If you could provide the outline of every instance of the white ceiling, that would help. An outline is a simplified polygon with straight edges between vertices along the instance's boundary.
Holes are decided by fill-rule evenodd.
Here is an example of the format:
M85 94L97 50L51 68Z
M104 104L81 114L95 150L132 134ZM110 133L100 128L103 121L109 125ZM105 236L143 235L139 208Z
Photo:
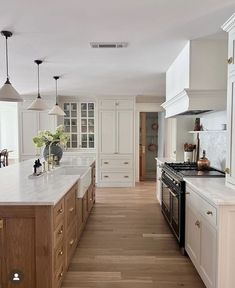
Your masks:
M41 66L41 91L43 96L54 92L54 75L61 75L64 77L58 83L60 95L95 95L99 94L132 95L165 95L165 80L164 73L185 44L187 40L206 36L220 31L220 27L235 10L235 1L227 0L74 0L10 0L2 1L0 12L0 30L12 30L15 36L9 39L10 73L13 86L22 94L36 94L37 80L35 59L44 59L45 61ZM89 43L96 41L125 41L129 42L129 47L121 49L91 49ZM4 38L0 37L0 85L5 79L5 63Z

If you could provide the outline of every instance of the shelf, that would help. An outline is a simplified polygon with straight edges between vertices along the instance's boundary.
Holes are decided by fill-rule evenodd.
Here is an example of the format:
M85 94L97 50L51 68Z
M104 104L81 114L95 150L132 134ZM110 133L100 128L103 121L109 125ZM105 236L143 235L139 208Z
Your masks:
M201 131L188 131L188 133L195 134L199 133L199 134L214 133L225 133L228 131L226 130L205 130Z

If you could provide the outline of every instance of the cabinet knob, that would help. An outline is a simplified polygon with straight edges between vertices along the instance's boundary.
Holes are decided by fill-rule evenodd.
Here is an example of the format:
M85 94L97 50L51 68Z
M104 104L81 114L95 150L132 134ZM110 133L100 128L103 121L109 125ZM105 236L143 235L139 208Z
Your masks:
M230 169L229 168L225 168L224 172L227 174L230 174Z
M195 223L195 227L196 225L199 229L200 227L200 221L198 219Z
M209 215L213 215L213 212L211 211L207 211L206 214Z
M62 256L63 254L63 250L60 250L58 253L59 256Z
M73 212L74 211L74 207L71 207L69 210L69 212Z
M125 175L124 178L129 178L129 176Z
M124 164L129 164L129 162L124 162Z
M104 175L104 178L109 178L109 176L108 175Z
M63 227L60 227L62 228L58 231L58 235L64 234L63 233Z
M69 242L69 243L71 247L74 243L74 239L73 239Z
M59 273L58 277L59 279L63 277L63 272Z
M227 62L229 65L233 63L233 57L230 57L227 61Z
M63 208L60 208L57 212L59 213L57 214L62 214L63 212Z
M104 161L104 164L108 164L110 163L106 161L105 163Z
M190 192L185 192L186 195L190 195Z

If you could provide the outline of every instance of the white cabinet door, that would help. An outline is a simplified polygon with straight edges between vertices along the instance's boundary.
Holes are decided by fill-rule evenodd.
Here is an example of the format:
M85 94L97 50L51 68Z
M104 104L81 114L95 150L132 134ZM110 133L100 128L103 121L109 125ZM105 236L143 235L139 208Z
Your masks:
M229 75L235 68L235 26L229 33L228 50L228 69Z
M217 248L216 245L216 232L215 228L212 227L207 220L202 217L200 223L200 248L201 246L200 253L200 265L201 275L203 279L206 284L207 288L211 288L215 287L216 271Z
M48 111L39 112L39 130L48 130L54 132L56 128L56 116L52 115L48 115Z
M116 100L116 109L119 110L133 110L133 100L126 100L122 99L120 100Z
M38 131L38 113L34 111L22 111L21 114L21 124L20 122L21 130L21 136L20 134L21 142L21 154L24 155L35 155L36 153L36 149L32 139L37 135Z
M195 266L196 266L197 269L197 264L199 263L200 251L200 215L190 202L188 204L186 199L186 223L185 248Z
M99 109L104 110L115 110L116 108L116 100L108 100L104 99L106 100L100 100L99 103Z
M100 153L102 153L113 154L117 152L116 149L116 114L112 111L100 111L99 118L100 123L99 124L99 130L100 136L99 134L100 144Z
M117 141L117 152L121 154L129 154L133 153L133 140L134 142L133 135L133 112L131 111L117 111L117 133L116 137Z

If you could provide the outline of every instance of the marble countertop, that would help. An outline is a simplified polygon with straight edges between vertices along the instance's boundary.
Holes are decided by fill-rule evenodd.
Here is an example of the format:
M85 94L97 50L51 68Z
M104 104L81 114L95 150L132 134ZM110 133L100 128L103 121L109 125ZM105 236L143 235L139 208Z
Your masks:
M0 169L0 205L55 205L67 192L80 178L80 175L61 175L60 173L56 173L56 169L61 169L59 168L72 165L75 166L90 166L95 161L94 157L66 156L61 162L61 166L36 178L30 179L29 176L33 170L34 159L32 159L5 167Z
M188 185L190 187L197 192L204 198L213 205L219 206L224 205L235 205L235 189L230 188L225 185L225 178L218 178L214 177L208 178L198 177L192 178L185 177L184 179L186 183L186 190Z

